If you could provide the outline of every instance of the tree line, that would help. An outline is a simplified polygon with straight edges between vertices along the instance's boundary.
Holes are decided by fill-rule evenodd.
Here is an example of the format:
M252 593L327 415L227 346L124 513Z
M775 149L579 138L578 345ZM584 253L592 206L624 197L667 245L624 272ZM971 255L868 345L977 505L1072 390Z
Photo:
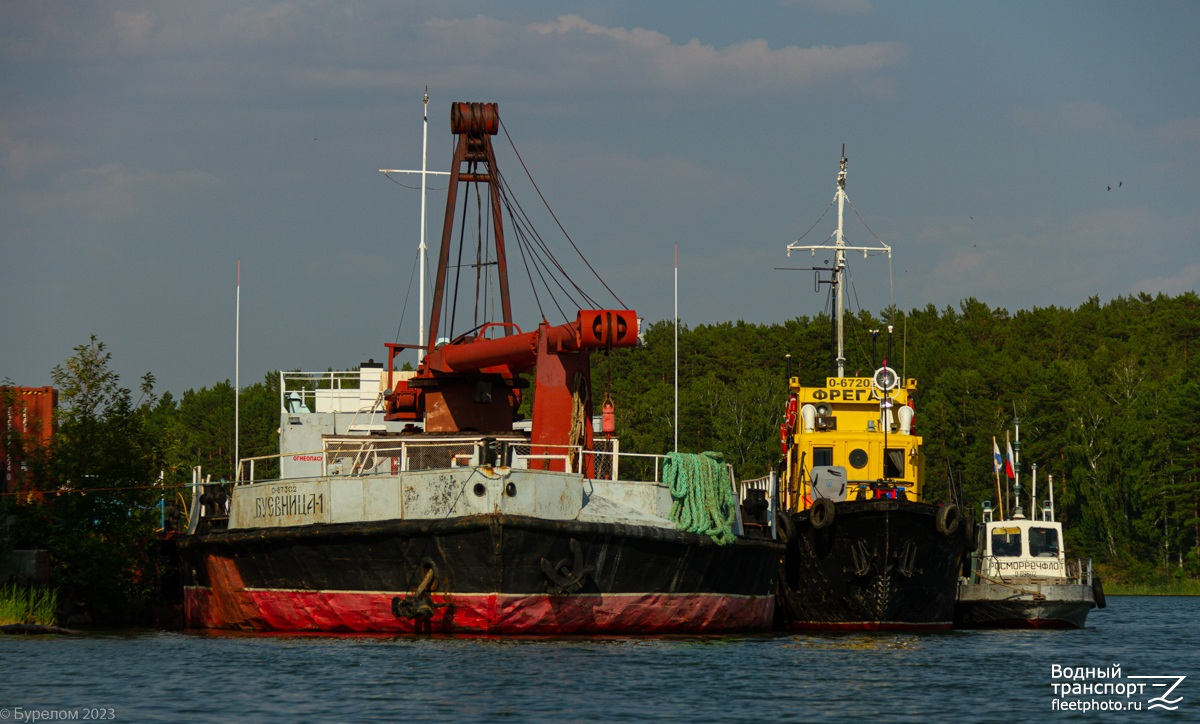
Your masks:
M1046 500L1049 476L1054 475L1056 517L1065 523L1069 553L1105 563L1120 578L1139 580L1165 573L1179 577L1200 578L1200 298L1193 291L1174 297L1140 294L1102 303L1095 296L1075 309L1051 307L1009 312L972 298L945 309L884 310L879 317L862 311L846 319L846 374L869 375L890 351L889 364L906 378L917 378L915 432L924 438L927 496L944 501L959 486L977 514L982 501L997 502L992 440L1001 447L1019 419L1021 477L1028 511L1032 464L1038 464L1039 500ZM743 478L764 475L779 462L778 431L786 398L788 371L806 385L819 385L831 372L831 317L820 315L761 325L733 322L679 329L679 449L723 451ZM598 358L592 386L610 391L618 405L618 428L624 448L663 453L672 446L674 410L674 327L662 321L647 328L643 347ZM870 330L885 330L891 324L893 336L872 341Z
M946 499L959 486L977 514L982 501L997 502L992 450L1020 420L1020 469L1027 511L1033 462L1038 464L1039 503L1045 501L1050 475L1054 476L1056 517L1065 523L1070 554L1095 558L1122 579L1141 580L1164 574L1200 579L1200 348L1200 298L1191 292L1175 296L1139 294L1102 303L1094 297L1074 310L1054 306L1012 313L971 298L954 307L857 313L846 320L846 375L870 375L887 353L886 336L872 343L870 331L893 328L889 363L905 377L918 378L916 432L925 439L925 489L931 499ZM776 324L721 323L679 329L679 448L685 450L722 450L744 478L764 474L779 463L779 427L786 398L787 367L805 385L820 384L830 373L830 317L820 314ZM649 326L643 347L598 358L592 387L611 392L618 405L618 430L624 448L663 453L671 448L673 435L674 328L669 321Z
M955 307L856 313L846 321L846 374L870 374L889 353L889 365L918 381L915 430L925 441L927 495L946 500L958 486L977 512L980 501L996 499L991 447L1020 421L1022 481L1028 483L1032 463L1038 463L1039 499L1053 474L1058 518L1065 523L1069 553L1106 563L1111 575L1135 582L1157 576L1200 578L1200 360L1200 297L1191 291L1174 297L1139 294L1102 303L1095 296L1075 309L1051 307L1009 312L970 298ZM175 396L155 396L153 375L143 377L136 398L110 370L111 353L94 337L51 374L60 395L57 432L46 447L11 434L3 443L23 461L22 494L3 496L4 548L48 548L64 603L78 602L103 621L143 620L170 585L168 556L160 542L181 525L190 496L185 487L197 465L215 481L234 478L234 389L228 380ZM768 325L733 322L679 328L678 441L681 452L721 451L743 479L765 475L779 462L779 431L790 374L813 386L830 374L830 316L822 313ZM675 441L675 328L669 320L649 324L639 348L593 355L592 392L597 403L610 393L617 406L617 430L624 451L666 453ZM241 458L278 452L279 376L274 372L240 391ZM873 343L869 332L890 326L894 333Z

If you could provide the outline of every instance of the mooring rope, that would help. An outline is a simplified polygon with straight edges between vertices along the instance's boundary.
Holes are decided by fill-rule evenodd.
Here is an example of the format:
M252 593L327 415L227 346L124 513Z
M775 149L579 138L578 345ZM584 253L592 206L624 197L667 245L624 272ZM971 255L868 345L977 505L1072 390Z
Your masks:
M732 528L735 517L735 503L722 454L710 451L699 454L669 453L663 463L663 480L668 486L673 499L670 518L679 530L708 535L719 545L727 545L737 540Z

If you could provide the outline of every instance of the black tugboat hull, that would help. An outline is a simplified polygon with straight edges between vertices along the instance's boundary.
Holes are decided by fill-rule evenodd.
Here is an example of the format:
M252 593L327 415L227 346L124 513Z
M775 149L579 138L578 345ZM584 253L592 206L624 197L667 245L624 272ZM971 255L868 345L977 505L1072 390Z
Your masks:
M744 539L722 547L703 536L650 526L537 519L502 515L479 515L447 520L391 521L210 532L180 539L185 572L194 578L185 591L186 624L192 628L370 633L567 634L705 633L763 631L771 629L775 580L783 546L770 540Z
M957 578L963 560L966 536L958 528L946 534L938 530L938 505L892 500L837 502L832 520L824 521L824 527L815 528L807 511L794 516L783 565L782 584L778 593L777 625L786 630L950 630L953 626Z

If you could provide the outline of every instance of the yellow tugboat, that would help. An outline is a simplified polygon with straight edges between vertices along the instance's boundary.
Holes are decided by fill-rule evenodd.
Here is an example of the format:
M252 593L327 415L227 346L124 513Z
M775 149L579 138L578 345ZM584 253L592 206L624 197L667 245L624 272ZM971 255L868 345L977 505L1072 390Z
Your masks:
M833 246L789 246L789 250L833 251L835 262L829 282L835 299L836 348L830 375L818 386L803 386L799 376L789 376L790 392L781 433L782 455L780 490L781 528L788 541L777 599L777 624L788 630L930 630L953 628L956 583L966 550L974 545L973 525L954 502L939 504L926 501L922 440L916 433L915 379L902 380L885 359L871 377L845 376L842 293L846 251L890 251L890 247L848 247L842 229L847 160L843 155L837 181L838 225Z

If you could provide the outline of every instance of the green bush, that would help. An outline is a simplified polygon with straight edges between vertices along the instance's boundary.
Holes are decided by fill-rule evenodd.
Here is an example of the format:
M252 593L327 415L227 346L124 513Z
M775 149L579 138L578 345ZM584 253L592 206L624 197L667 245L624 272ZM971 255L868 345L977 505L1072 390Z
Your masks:
M54 625L57 617L58 603L58 593L54 589L39 587L10 584L0 589L0 625L23 624Z

